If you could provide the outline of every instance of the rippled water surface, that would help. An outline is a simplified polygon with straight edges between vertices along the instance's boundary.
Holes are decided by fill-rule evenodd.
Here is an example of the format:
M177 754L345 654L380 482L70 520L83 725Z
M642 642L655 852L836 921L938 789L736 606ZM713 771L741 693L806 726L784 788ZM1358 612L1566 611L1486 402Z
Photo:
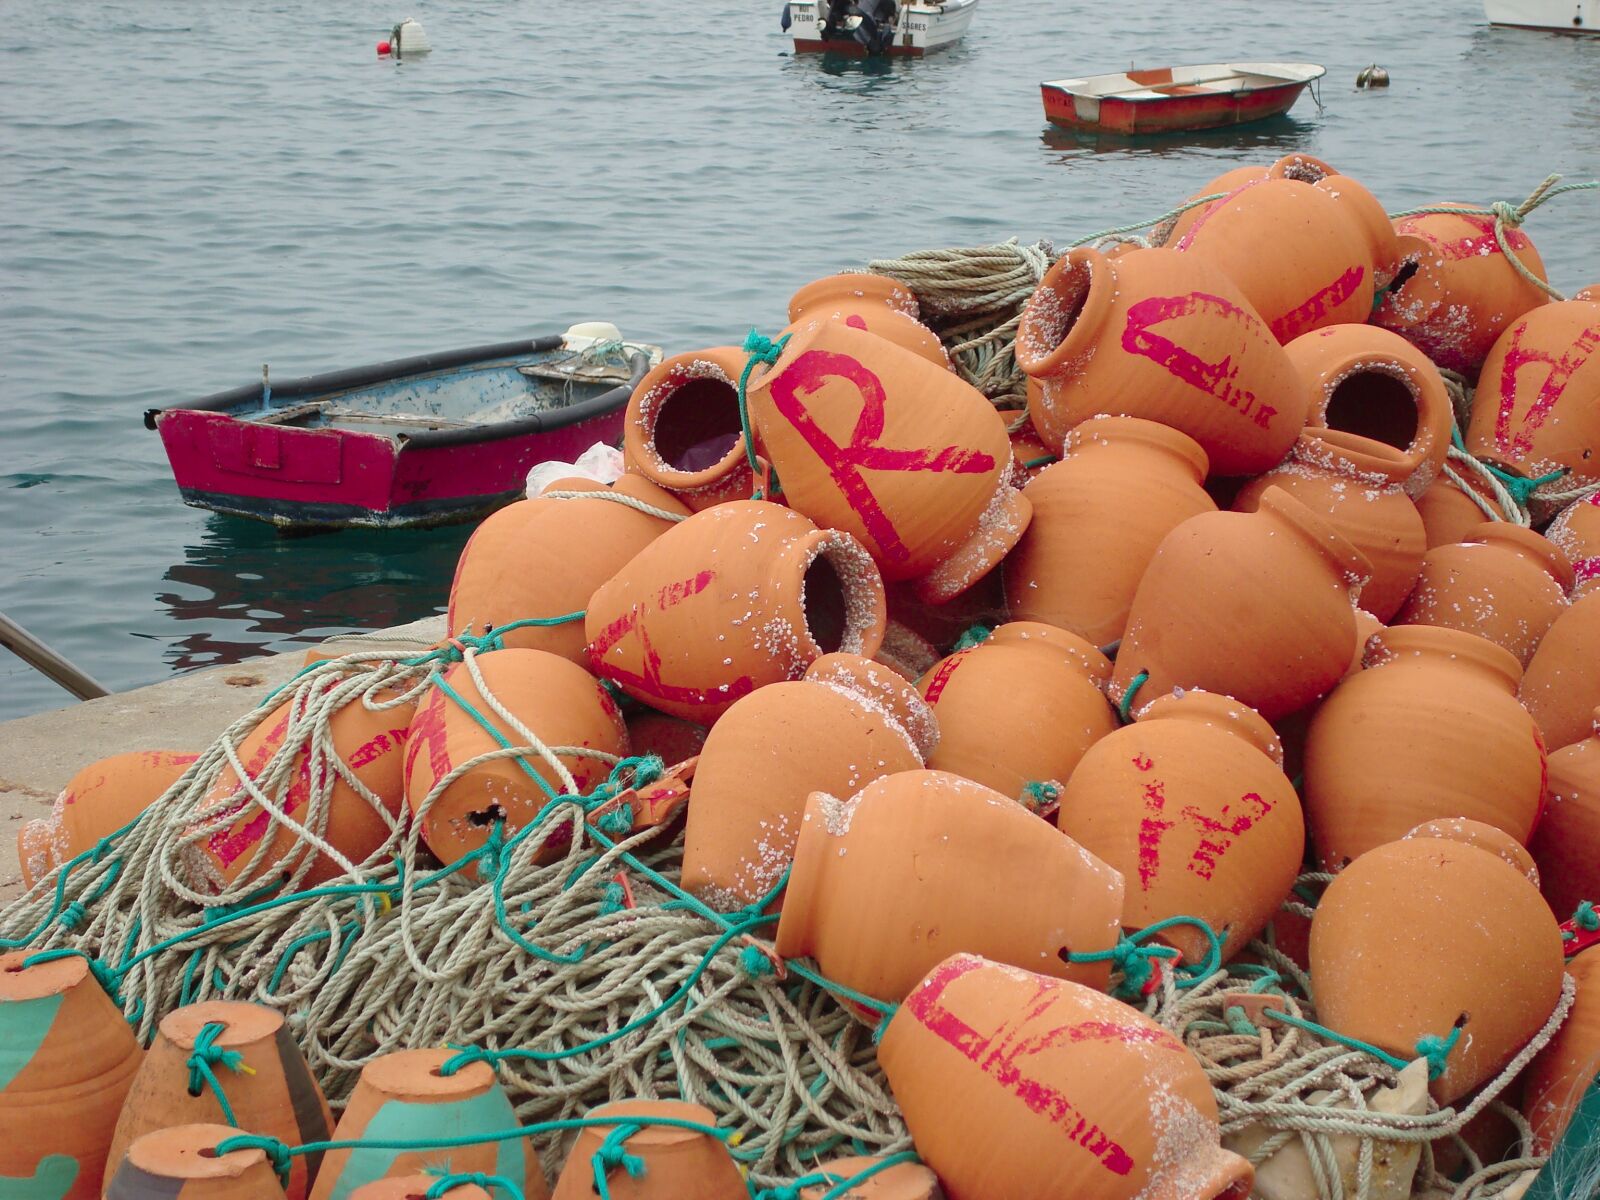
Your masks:
M116 689L298 643L339 629L404 621L441 608L464 530L283 537L264 526L183 507L142 411L252 380L266 361L280 377L559 329L595 317L675 351L781 326L787 294L816 274L915 249L1020 238L1066 240L1164 210L1226 166L1306 150L1361 178L1394 210L1436 199L1520 199L1549 171L1587 179L1600 170L1600 42L1486 28L1472 0L1306 2L985 0L965 45L924 61L869 65L789 55L775 0L741 4L532 0L402 4L0 3L0 606ZM1218 59L1324 62L1323 113L1305 97L1289 117L1248 130L1142 144L1048 130L1036 83L1078 73ZM1528 225L1559 287L1600 281L1600 199L1577 194L1543 208ZM55 707L66 695L0 652L0 718ZM408 12L423 20L436 52L401 65L375 59L374 42ZM1374 59L1393 73L1387 93L1355 92L1355 73Z

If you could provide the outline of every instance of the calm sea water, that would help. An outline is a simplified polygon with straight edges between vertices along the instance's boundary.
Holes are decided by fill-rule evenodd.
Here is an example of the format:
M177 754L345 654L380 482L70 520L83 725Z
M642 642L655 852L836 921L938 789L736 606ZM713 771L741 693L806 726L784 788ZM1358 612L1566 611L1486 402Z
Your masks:
M1047 237L1061 242L1166 209L1225 167L1306 150L1360 178L1394 210L1436 199L1520 199L1549 171L1585 179L1600 172L1600 42L1486 28L1473 0L1301 2L985 0L965 45L925 61L867 65L790 55L775 0L726 5L609 0L446 3L84 2L0 5L0 607L117 689L298 644L337 630L390 624L441 609L464 530L295 537L182 506L143 410L255 379L264 360L282 377L430 350L559 330L598 317L674 352L781 325L787 294L816 274L919 248ZM1324 62L1323 113L1306 97L1288 118L1251 130L1142 144L1049 131L1042 118L1037 81L1106 69L1235 59ZM1600 281L1600 197L1570 196L1543 209L1528 226L1560 287ZM68 697L0 652L0 718L55 707ZM400 65L375 59L374 42L406 14L423 20L436 52ZM1393 73L1387 93L1356 92L1354 75L1375 60Z

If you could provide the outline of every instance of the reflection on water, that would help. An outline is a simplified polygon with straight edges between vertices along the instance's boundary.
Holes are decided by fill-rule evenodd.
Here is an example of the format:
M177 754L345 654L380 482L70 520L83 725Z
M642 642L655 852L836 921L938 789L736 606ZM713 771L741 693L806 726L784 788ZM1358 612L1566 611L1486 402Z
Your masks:
M1159 157L1190 154L1201 148L1241 150L1272 159L1307 148L1317 129L1315 115L1308 118L1285 114L1246 124L1193 132L1168 132L1134 135L1102 130L1078 129L1046 124L1039 138L1050 149L1062 152L1062 159L1083 153L1128 153ZM1313 115L1316 107L1306 100L1305 105Z
M457 557L474 526L469 524L422 530L348 531L287 536L262 523L212 514L204 521L201 544L187 547L185 561L170 566L162 578L174 587L157 592L156 598L176 627L176 635L163 634L163 659L175 670L236 663L255 656L308 646L335 632L398 625L443 610Z

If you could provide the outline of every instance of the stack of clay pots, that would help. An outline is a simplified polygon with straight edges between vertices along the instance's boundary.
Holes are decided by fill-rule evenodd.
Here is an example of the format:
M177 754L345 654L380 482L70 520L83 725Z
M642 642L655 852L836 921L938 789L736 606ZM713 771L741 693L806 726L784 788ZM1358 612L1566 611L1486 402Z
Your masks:
M308 856L229 771L211 789L210 836L192 842L195 877L217 888L276 872L304 887L365 859L407 822L449 863L603 783L616 757L650 753L694 765L683 834L682 885L716 910L777 912L776 953L813 959L879 1030L879 1057L926 1168L886 1173L851 1196L1204 1200L1250 1193L1249 1135L1223 1146L1207 1076L1181 1041L1106 990L1128 991L1130 933L1153 926L1173 965L1215 971L1267 937L1309 971L1316 1017L1339 1035L1424 1064L1384 1099L1407 1112L1456 1102L1501 1074L1556 1009L1566 965L1560 924L1600 890L1600 497L1512 512L1485 479L1559 479L1572 497L1600 479L1600 300L1554 301L1524 276L1545 268L1523 230L1508 229L1461 207L1392 222L1365 187L1314 158L1295 156L1221 176L1144 248L1070 251L1054 263L1021 313L1015 358L1029 379L1027 412L1002 414L955 370L908 288L875 274L840 275L802 287L774 337L677 354L651 371L631 397L620 481L565 480L486 519L464 550L449 597L452 636L504 631L503 647L458 661L418 699L370 696L334 721L339 777L269 718L240 750L246 771L283 780L285 812L316 811L335 856ZM484 1063L441 1075L439 1050L369 1063L335 1137L510 1123L510 1105ZM746 1192L717 1139L634 1120L655 1111L710 1120L691 1104L631 1101L602 1108L649 1170L611 1177L613 1197ZM1524 1108L1546 1145L1558 1138L1600 1050L1600 967L1576 957L1578 1015L1529 1071ZM115 786L74 782L48 829L23 834L35 875L122 823L184 764L164 758ZM433 1166L426 1154L333 1151L288 1193L332 1200ZM502 1142L455 1152L450 1167L513 1178L544 1194L536 1156ZM607 1128L584 1129L553 1195L591 1196ZM92 1067L113 1116L133 1070L110 1026ZM1463 443L1478 462L1445 469L1457 422L1441 368L1476 385ZM1279 915L1298 873L1333 873L1308 929ZM38 1171L71 1157L97 1183L118 1164L41 1138ZM1287 1159L1266 1158L1262 1194L1296 1200ZM28 995L83 990L62 961ZM131 1142L124 1171L186 1151ZM181 1054L199 1015L161 1032ZM25 1024L47 1059L49 1023ZM159 1040L133 1089L165 1059Z

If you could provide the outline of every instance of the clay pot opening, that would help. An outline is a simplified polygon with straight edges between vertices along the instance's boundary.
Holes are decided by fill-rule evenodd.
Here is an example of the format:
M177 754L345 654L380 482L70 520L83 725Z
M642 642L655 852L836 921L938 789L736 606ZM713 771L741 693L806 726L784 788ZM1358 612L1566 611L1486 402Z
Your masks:
M1075 326L1087 303L1092 280L1091 269L1088 261L1067 261L1048 295L1054 300L1044 300L1040 306L1040 319L1035 331L1036 346L1041 352L1049 353L1060 349Z
M1403 259L1399 268L1386 290L1389 295L1400 292L1404 285L1414 277L1420 268L1420 259L1415 256L1409 256Z
M466 816L469 824L475 827L486 827L497 821L504 822L508 819L508 814L502 806L495 804L485 809L468 812Z
M1328 394L1323 421L1329 429L1357 435L1400 450L1409 449L1417 439L1419 422L1417 389L1405 377L1380 368L1368 368L1352 372L1337 383Z
M1289 155L1277 161L1270 172L1273 176L1314 185L1324 179L1337 173L1330 165L1319 159L1305 155Z
M689 379L670 391L661 401L652 424L651 437L656 455L665 467L684 474L695 474L715 468L733 453L742 436L736 385L718 370L716 374Z
M800 602L803 639L810 641L806 663L831 653L868 654L869 639L874 652L884 619L881 585L876 582L877 568L863 548L847 534L829 530L813 534L805 551L807 556L801 579Z
M844 586L834 565L825 555L818 555L807 568L802 583L802 604L807 628L814 642L823 653L836 653L842 649L847 629L847 606Z

